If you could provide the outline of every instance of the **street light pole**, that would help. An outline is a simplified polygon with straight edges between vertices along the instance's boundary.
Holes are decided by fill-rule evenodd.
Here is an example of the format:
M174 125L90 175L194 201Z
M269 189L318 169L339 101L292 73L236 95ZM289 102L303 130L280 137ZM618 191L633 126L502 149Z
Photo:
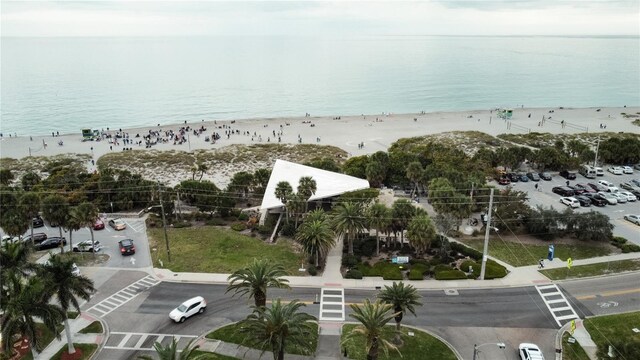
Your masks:
M485 275L487 258L489 237L491 226L491 218L493 202L494 193L494 189L492 187L490 190L490 196L489 207L487 215L487 220L485 232L485 237L484 241L483 254L481 267L480 280L484 280Z
M594 163L594 167L597 167L598 152L599 150L600 137L598 136L596 149Z
M169 242L168 238L165 213L162 198L162 194L160 189L160 185L158 182L158 191L162 216L163 225L164 233L164 237L166 245L168 261L171 262L171 256Z

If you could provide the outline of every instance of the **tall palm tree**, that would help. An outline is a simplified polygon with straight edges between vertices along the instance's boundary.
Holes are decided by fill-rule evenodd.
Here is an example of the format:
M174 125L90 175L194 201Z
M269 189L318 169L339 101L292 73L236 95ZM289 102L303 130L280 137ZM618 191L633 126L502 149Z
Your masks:
M25 277L31 273L36 268L35 264L29 261L29 254L33 251L31 247L27 246L22 242L4 242L0 248L0 262L2 269L0 272L0 283L2 284L9 283L9 279L11 279L13 274L20 278L21 277Z
M92 248L96 247L95 246L94 233L93 226L95 222L99 215L98 208L93 204L88 202L84 202L76 207L76 211L77 221L83 226L88 227L89 231L90 231ZM92 251L94 258L96 255L95 251Z
M367 165L365 171L367 179L371 184L372 187L379 188L382 184L386 176L386 168L380 162L371 160Z
M406 169L406 177L414 184L414 188L412 189L411 196L413 196L415 190L416 194L418 192L420 182L423 178L424 174L424 170L421 163L418 160L413 162L409 163Z
M366 214L368 222L370 228L374 228L376 232L376 255L379 255L380 251L379 250L380 246L379 233L385 229L390 225L392 215L391 210L381 203L373 203L368 209Z
M293 193L289 198L286 204L286 208L288 216L289 217L293 214L294 219L295 223L296 230L298 226L298 220L302 214L302 213L306 211L306 202L302 196L297 193Z
M282 181L277 183L275 190L275 196L284 204L286 204L288 199L293 193L293 189L289 182L285 181Z
M394 340L394 344L401 345L402 343L400 332L401 323L404 313L408 311L417 317L414 306L420 306L423 304L418 301L421 297L414 286L410 285L405 286L403 282L396 283L394 280L392 287L385 285L385 288L378 294L378 298L385 303L392 305L393 309L396 313L395 319L396 323L396 336Z
M324 257L331 247L336 243L334 234L327 220L314 220L312 221L306 220L301 226L296 234L296 240L300 243L307 254L315 257L315 267L319 266L319 259Z
M315 180L310 176L304 176L299 179L299 184L297 188L298 194L304 199L305 203L304 212L306 213L308 209L308 202L310 197L316 193L317 189L317 184Z
M392 214L394 221L400 232L401 236L401 247L404 243L404 231L407 227L410 221L414 216L416 212L416 209L411 202L407 199L399 199L394 202L392 209Z
M253 312L245 319L240 322L240 332L247 334L247 340L251 342L253 346L264 351L272 351L274 360L284 360L285 348L298 350L307 354L311 354L309 339L312 334L313 329L311 321L316 319L314 317L299 310L305 305L297 300L294 300L286 304L282 304L280 299L277 299L270 308L260 307L253 307Z
M74 264L73 260L65 258L59 255L55 255L50 257L49 261L40 267L40 274L45 281L46 285L46 293L49 298L55 297L58 303L64 312L64 316L65 330L68 343L68 353L71 354L75 353L69 322L66 313L72 308L80 313L80 306L77 299L79 298L88 301L91 295L95 290L92 280L82 275L77 276L72 273Z
M380 347L387 355L389 350L395 350L400 354L397 347L385 338L384 326L398 314L392 313L392 305L383 303L379 300L372 304L369 299L365 299L364 303L360 306L356 304L350 304L353 313L349 315L357 320L361 323L355 327L352 332L347 335L343 341L343 345L353 341L353 339L361 335L365 337L365 348L367 352L367 360L378 360Z
M67 220L66 228L69 232L69 252L73 251L73 241L72 237L74 231L80 230L84 225L82 220L83 216L79 210L77 206L71 208L69 212L69 217Z
M9 288L9 294L3 302L3 312L0 316L0 326L2 334L2 338L6 339L4 342L4 350L8 352L11 348L12 344L10 340L14 335L18 334L28 339L31 345L32 358L36 358L36 349L40 349L42 345L42 337L37 334L36 318L42 322L46 328L60 338L56 328L64 318L64 312L59 305L50 304L48 300L45 296L45 283L41 278L33 276L24 280L21 278L14 278L10 284L2 284Z
M192 340L180 351L177 347L177 342L175 338L176 337L172 337L172 342L164 346L159 342L154 342L154 348L160 360L201 360L209 358L208 354L196 355L193 352L201 346L197 345L192 347L191 345L194 340ZM154 360L153 356L142 355L144 356L138 356L138 359L145 360Z
M37 216L40 209L41 203L39 196L35 193L31 192L26 192L20 197L19 204L23 209L25 215L29 220L29 226L31 237L32 245L36 244L35 243L33 237L34 230L33 227L33 219Z
M354 255L353 246L353 241L357 233L358 233L366 228L366 218L364 217L362 205L360 203L352 202L345 202L343 203L339 203L334 209L333 223L335 232L340 235L346 235L348 243L348 251L349 255Z
M328 219L327 214L323 209L319 208L308 213L305 217L305 221L324 221Z
M228 277L229 284L225 292L234 291L234 295L237 294L243 295L248 294L249 298L254 298L255 307L264 307L266 303L268 287L282 288L289 289L288 280L281 277L287 275L287 273L282 265L274 263L267 259L255 260L246 267L236 271Z
M43 217L51 223L56 224L59 228L59 236L62 237L62 228L66 223L68 217L69 209L69 204L66 197L59 194L53 194L46 197L42 200L42 209Z
M413 218L408 224L407 235L408 236L410 245L414 248L418 257L422 255L429 247L431 243L436 237L436 229L434 224L430 218L425 214L420 214Z
M252 186L256 194L263 195L268 184L269 179L271 175L271 170L262 168L256 170L253 175L253 179Z

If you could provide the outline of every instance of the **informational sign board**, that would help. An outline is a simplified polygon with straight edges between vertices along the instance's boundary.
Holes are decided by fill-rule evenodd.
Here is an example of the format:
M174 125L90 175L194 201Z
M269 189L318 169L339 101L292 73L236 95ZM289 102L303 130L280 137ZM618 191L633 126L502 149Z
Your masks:
M397 264L405 264L409 263L409 257L401 256L397 257L393 257L392 259L392 263Z

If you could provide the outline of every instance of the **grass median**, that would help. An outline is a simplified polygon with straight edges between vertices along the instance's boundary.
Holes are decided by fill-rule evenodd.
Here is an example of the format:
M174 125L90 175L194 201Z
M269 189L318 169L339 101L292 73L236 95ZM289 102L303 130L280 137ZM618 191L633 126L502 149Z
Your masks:
M401 328L403 343L399 348L401 355L394 351L389 351L388 355L385 355L383 350L380 350L379 359L384 360L396 359L401 360L421 360L426 358L444 360L457 360L457 357L451 349L444 343L435 337L425 332L403 326ZM362 360L366 359L367 355L365 351L364 340L364 335L358 335L351 341L345 345L349 359ZM352 332L357 325L353 324L345 324L342 329L341 341L343 341L347 335ZM392 339L395 329L395 325L388 325L384 327L385 338ZM412 332L414 336L409 336L408 332Z
M274 244L268 244L260 239L240 234L235 231L213 226L168 229L168 237L170 245L172 261L168 261L162 228L149 228L148 232L154 266L161 267L159 261L160 259L166 269L176 272L230 273L246 266L255 258L272 260L273 262L282 264L290 275L297 275L301 262L304 256L296 250L292 241L282 237Z
M622 272L640 270L640 259L633 259L629 260L623 260L584 265L574 266L570 269L564 267L555 269L538 270L544 275L553 280L559 280L585 277L598 276Z
M640 359L640 334L633 331L633 328L640 328L640 312L636 312L588 318L584 320L584 324L592 339L598 347L598 354L599 358L609 358L606 355L609 345L614 346L616 359Z
M547 259L548 246L554 243L542 244L532 244L516 242L508 240L502 240L499 238L490 238L488 254L491 256L517 267L519 266L536 265L541 258ZM564 261L571 256L572 260L605 256L611 253L611 247L607 244L598 244L579 242L572 244L554 244L555 248L555 257ZM461 242L479 251L483 251L484 239L466 239L462 238Z
M589 358L585 351L580 344L576 341L569 343L568 340L571 336L569 333L565 332L563 335L562 344L563 342L562 349L562 360L589 360Z

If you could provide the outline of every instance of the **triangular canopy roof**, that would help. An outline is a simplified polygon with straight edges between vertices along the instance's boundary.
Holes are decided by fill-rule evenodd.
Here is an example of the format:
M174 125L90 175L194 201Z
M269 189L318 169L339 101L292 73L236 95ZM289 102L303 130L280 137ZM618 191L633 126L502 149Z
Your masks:
M336 196L347 192L369 188L369 181L347 175L342 174L281 160L276 160L265 192L261 206L261 210L277 208L285 205L275 196L275 190L278 183L282 181L287 181L296 192L301 177L308 176L313 178L316 182L317 189L315 194L307 200L311 201Z

